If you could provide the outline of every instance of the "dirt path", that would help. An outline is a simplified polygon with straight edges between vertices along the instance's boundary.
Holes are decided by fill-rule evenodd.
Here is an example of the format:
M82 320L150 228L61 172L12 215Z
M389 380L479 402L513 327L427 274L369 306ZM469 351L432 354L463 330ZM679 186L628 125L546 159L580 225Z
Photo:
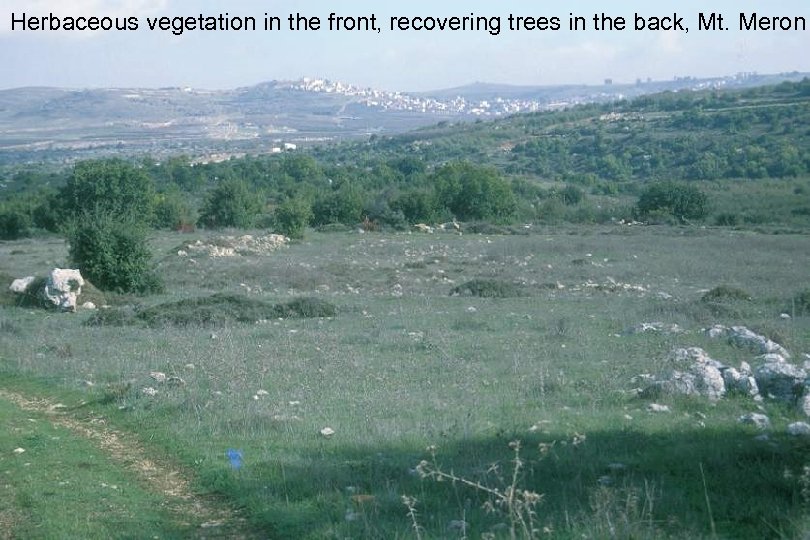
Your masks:
M76 435L89 440L103 450L116 463L121 465L134 474L145 488L164 497L166 507L181 523L189 525L199 523L197 538L228 538L245 539L260 538L255 534L247 532L245 520L235 511L222 502L195 494L191 489L188 475L170 464L150 458L145 448L130 436L122 432L109 428L103 418L99 417L83 420L70 417L64 413L65 406L40 398L34 398L0 388L0 398L9 401L23 410L45 415L52 424L67 429Z

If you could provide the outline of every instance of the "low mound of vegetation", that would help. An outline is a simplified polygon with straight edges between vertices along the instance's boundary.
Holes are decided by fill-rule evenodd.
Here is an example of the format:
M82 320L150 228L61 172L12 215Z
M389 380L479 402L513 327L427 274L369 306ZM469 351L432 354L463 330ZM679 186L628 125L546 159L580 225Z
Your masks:
M336 315L337 309L333 304L316 298L302 297L285 303L271 304L244 296L227 294L215 294L208 297L193 298L161 304L143 309L124 308L103 310L98 312L85 323L90 326L114 326L141 325L153 328L172 326L220 326L232 323L255 323L256 321L279 318L307 318L332 317Z
M494 279L475 279L457 286L452 289L450 293L451 296L465 296L495 298L509 298L526 296L525 290L520 286L510 282Z
M705 303L723 303L745 301L752 301L752 295L743 289L725 285L721 285L714 288L703 295L701 301Z

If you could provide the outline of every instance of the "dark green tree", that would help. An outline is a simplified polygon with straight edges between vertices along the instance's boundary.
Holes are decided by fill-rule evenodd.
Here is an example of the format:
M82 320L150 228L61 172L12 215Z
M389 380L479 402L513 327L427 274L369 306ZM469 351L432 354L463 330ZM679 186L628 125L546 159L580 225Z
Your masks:
M283 202L275 209L274 218L275 227L278 232L294 239L303 239L305 230L313 216L311 205L308 201L298 198L290 198Z
M74 166L73 172L59 193L64 213L67 218L90 215L109 215L121 219L144 223L151 222L154 210L155 189L152 179L142 170L120 159L81 161Z
M433 176L439 205L447 208L454 216L463 221L480 220L506 221L516 210L516 199L510 186L495 169L473 165L467 162L454 162L441 167Z
M94 285L103 290L127 293L138 293L143 294L160 291L162 285L151 264L151 253L148 246L145 226L140 220L124 219L106 214L92 214L88 213L75 219L66 231L69 248L69 259Z
M651 185L642 192L636 206L638 215L643 219L654 213L662 213L669 214L681 221L702 219L708 214L708 197L697 188L691 185L672 182L663 182Z
M260 196L252 191L244 181L237 179L229 179L223 181L209 192L200 214L200 223L208 228L220 228L225 227L248 228L252 226L255 218L263 208Z

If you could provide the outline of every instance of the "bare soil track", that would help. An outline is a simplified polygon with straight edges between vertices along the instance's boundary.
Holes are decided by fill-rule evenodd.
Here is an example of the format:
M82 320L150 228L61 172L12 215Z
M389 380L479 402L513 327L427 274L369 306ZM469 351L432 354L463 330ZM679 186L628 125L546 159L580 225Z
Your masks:
M23 410L45 415L52 424L67 429L77 436L87 439L104 451L111 459L132 473L145 488L162 496L167 509L183 525L196 526L194 538L216 538L253 539L262 537L249 529L237 510L231 508L223 501L193 493L188 473L168 462L150 457L148 450L131 435L110 428L103 417L80 419L67 415L65 406L42 398L28 396L0 388L0 398L9 401Z

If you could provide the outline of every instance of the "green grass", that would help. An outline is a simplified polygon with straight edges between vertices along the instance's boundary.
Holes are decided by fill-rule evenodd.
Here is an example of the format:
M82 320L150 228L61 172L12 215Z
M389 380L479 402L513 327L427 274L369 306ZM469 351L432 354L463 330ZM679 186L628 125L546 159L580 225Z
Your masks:
M90 442L51 424L46 416L23 411L8 401L0 399L0 467L3 476L0 483L0 523L4 524L0 536L8 538L185 538L190 530L162 508L162 498L143 489L132 475L123 471ZM23 453L15 453L15 449L24 449Z
M12 307L0 308L0 368L19 377L48 377L54 392L69 390L84 395L115 426L130 431L197 472L197 488L226 496L264 533L277 538L414 538L402 495L414 496L423 538L455 538L450 522L466 520L470 539L491 532L507 538L505 514L483 512L486 494L457 484L421 479L414 469L434 445L441 468L491 487L508 486L512 440L521 440L526 464L518 484L544 495L536 522L562 538L602 537L673 538L711 537L713 523L720 538L798 537L807 532L802 477L810 443L783 434L800 413L784 405L763 403L774 425L769 442L755 441L756 432L735 422L740 415L755 411L758 404L733 397L714 405L701 399L665 398L673 413L653 416L634 392L633 376L662 371L671 348L697 346L733 366L753 355L700 332L713 324L742 324L775 337L797 357L810 350L810 318L780 319L779 314L806 285L810 241L806 235L769 235L720 229L615 227L551 229L526 236L319 234L268 257L202 258L193 261L172 254L180 236L168 234L153 239L168 293L142 300L142 310L215 294L236 294L273 306L303 296L319 298L338 307L336 318L270 319L259 324L140 327L85 327L89 312L60 315ZM519 285L527 296L504 298L449 296L452 289L477 278ZM24 241L26 254L7 258L4 251L21 248L14 243L0 244L0 270L14 275L35 265L44 256L35 243ZM708 291L730 282L753 297L720 312L700 300ZM623 334L632 325L654 321L680 324L683 335ZM148 376L152 370L183 378L185 386L161 385ZM245 465L235 474L224 455L229 448L242 450ZM327 426L336 432L327 439L318 432Z

